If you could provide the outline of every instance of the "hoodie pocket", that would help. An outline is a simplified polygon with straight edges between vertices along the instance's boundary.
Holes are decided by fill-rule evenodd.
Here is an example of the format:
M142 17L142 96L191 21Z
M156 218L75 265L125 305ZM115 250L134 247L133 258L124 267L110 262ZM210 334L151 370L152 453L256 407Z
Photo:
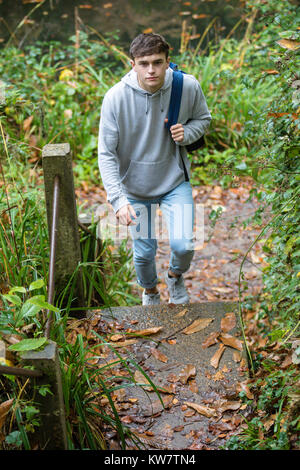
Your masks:
M149 198L157 196L167 191L169 186L180 176L181 171L174 157L173 159L154 162L147 162L131 161L129 166L125 174L121 180L121 182L130 194L131 194L145 198Z

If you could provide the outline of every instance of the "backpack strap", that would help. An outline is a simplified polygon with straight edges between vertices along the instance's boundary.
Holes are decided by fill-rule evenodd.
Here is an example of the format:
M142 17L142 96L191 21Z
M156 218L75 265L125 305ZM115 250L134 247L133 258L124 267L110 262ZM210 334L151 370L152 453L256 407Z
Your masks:
M170 127L178 122L178 117L180 108L182 92L183 84L183 74L179 71L173 71L173 77L171 94L170 101L168 116L168 121L165 126L169 129Z
M173 70L173 77L169 108L168 117L168 122L164 124L168 130L170 127L178 122L178 117L180 108L182 92L183 84L183 72L179 71L176 64L170 63L170 66ZM186 181L189 181L188 173L187 172L181 153L180 154L183 165L184 172Z
M165 126L170 130L170 127L178 122L178 117L180 108L182 92L183 84L183 72L179 71L178 66L170 61L170 67L173 71L173 77L171 94L169 108L168 117L168 121Z

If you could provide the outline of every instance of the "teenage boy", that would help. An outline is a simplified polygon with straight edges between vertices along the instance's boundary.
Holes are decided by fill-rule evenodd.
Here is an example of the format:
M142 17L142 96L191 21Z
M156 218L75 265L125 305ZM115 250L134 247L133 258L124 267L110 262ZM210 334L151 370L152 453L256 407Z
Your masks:
M155 259L157 244L154 227L155 208L159 205L168 225L171 252L169 269L165 276L169 292L169 303L186 303L190 300L182 276L189 268L194 253L193 244L194 207L192 195L192 189L189 181L190 165L185 146L198 140L208 128L211 118L200 84L192 75L184 74L181 104L178 123L167 129L166 125L171 94L173 71L169 66L169 45L160 34L139 34L130 45L130 53L132 70L105 94L102 105L99 132L99 145L98 149L99 167L107 198L113 208L120 223L129 226L133 242L133 255L138 284L144 288L142 296L143 305L160 304L160 295L156 286L158 282Z

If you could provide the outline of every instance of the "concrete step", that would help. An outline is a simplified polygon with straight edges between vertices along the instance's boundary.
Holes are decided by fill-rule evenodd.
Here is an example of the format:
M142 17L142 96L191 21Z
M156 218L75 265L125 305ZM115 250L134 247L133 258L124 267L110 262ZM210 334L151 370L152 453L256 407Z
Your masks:
M236 321L234 327L226 334L242 340L238 316L238 304L234 302L203 302L183 305L165 304L153 306L115 307L101 311L101 317L110 322L123 323L125 329L129 327L137 330L155 327L162 327L158 333L137 340L137 342L129 347L130 355L143 369L157 387L175 384L175 392L172 398L171 406L161 407L156 393L139 386L126 388L126 394L138 399L133 410L129 411L146 419L145 428L149 425L154 437L149 448L172 449L186 449L193 442L187 437L192 430L203 435L204 442L214 439L212 424L221 417L210 418L198 413L190 417L185 416L186 410L183 405L187 402L210 407L221 400L238 400L237 384L247 378L248 371L245 348L241 351L226 345L217 369L211 365L211 359L219 348L220 342L205 348L201 344L214 332L221 332L221 320L229 313L234 313ZM185 334L184 329L199 319L206 319L207 326L201 330L190 334ZM196 374L186 384L180 381L180 374L187 365L194 365ZM166 362L157 359L151 352L151 347L165 355ZM221 446L225 441L218 438L216 445ZM236 353L240 353L240 361L236 362ZM172 431L179 426L182 432ZM166 398L167 394L161 393L161 398ZM124 348L117 352L125 353ZM133 423L132 430L137 429Z

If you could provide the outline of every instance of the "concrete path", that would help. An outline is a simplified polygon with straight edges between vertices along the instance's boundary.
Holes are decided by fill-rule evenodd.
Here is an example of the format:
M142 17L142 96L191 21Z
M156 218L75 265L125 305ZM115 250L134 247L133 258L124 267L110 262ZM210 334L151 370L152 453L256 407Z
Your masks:
M166 391L160 393L165 408L161 403L157 394L151 386L124 387L121 401L131 404L124 409L120 403L119 411L122 419L137 434L148 449L213 449L221 447L230 433L234 431L242 419L236 415L244 408L238 396L238 384L247 378L247 368L244 350L241 338L236 302L204 302L184 305L164 304L148 307L118 307L101 311L101 319L123 327L117 331L140 330L161 327L157 333L134 339L135 343L125 348L120 346L120 342L110 343L116 345L118 353L132 357L146 373L155 386ZM135 376L137 382L147 384L147 379L136 369ZM218 340L205 348L205 341L218 337ZM218 364L215 354L218 350L222 354ZM196 332L191 332L190 326L195 327ZM214 356L215 366L210 363ZM133 338L127 334L126 339Z

